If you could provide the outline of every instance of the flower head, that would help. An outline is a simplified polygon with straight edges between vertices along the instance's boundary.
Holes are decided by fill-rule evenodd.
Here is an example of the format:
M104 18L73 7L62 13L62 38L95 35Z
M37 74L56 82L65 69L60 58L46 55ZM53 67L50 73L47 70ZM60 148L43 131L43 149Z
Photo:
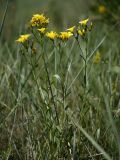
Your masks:
M46 36L52 40L53 40L58 37L58 34L56 32L52 31L49 32L48 33L47 31Z
M90 19L84 19L86 20L81 20L79 23L84 26L86 26L89 20Z
M61 32L59 36L60 39L64 41L68 40L72 35L73 37L73 33L69 32Z
M30 22L30 23L32 27L41 27L45 26L49 23L49 19L44 16L44 14L37 14L33 15L33 16Z
M41 29L36 29L41 33L39 34L44 34L46 30L46 28L39 28Z
M75 26L72 27L67 29L67 31L73 33L75 29Z
M98 64L101 60L101 55L99 51L98 50L96 54L93 58L93 62L94 64Z
M77 31L79 35L83 38L85 37L86 33L85 29L80 30L80 29Z
M31 34L27 34L23 35L19 35L21 36L16 40L16 42L21 43L23 43L29 39L30 35Z
M101 14L107 13L106 12L107 10L105 6L104 5L100 5L98 8L98 12Z

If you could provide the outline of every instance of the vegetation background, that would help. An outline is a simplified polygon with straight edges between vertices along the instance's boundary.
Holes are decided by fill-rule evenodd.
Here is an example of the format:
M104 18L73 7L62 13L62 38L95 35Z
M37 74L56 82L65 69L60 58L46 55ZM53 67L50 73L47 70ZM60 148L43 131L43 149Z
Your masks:
M100 160L107 159L120 160L120 44L120 0L103 0L99 1L95 0L91 1L87 0L31 0L0 0L0 159L3 160L74 160ZM88 53L90 57L89 63L87 63L88 81L89 86L86 94L84 79L84 70L82 70L83 63L79 55L80 51L77 43L71 39L62 49L61 53L63 56L57 73L54 72L54 56L55 49L52 43L46 40L47 45L46 50L49 58L47 62L48 75L42 59L37 63L37 67L31 67L22 55L20 46L14 42L20 34L28 33L28 23L32 16L37 13L44 13L50 18L50 22L49 28L58 32L63 31L72 26L77 25L80 20L88 18L93 22L93 28L89 37L88 49ZM54 106L57 106L59 125L54 117L56 113ZM36 65L36 59L32 57L33 64ZM81 46L84 51L84 43L81 42ZM53 98L50 91L51 86L53 93ZM36 52L40 55L41 48ZM66 82L66 77L68 78Z

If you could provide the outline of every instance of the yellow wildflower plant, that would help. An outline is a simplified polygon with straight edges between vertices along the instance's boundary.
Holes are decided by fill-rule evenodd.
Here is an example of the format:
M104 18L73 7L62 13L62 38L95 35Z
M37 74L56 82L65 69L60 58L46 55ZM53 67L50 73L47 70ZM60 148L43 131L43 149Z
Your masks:
M75 27L75 26L72 27L67 29L68 32L74 33Z
M26 42L29 38L31 34L23 34L25 35L20 35L20 36L16 41L16 42L21 43L22 43Z
M101 14L107 13L106 12L107 10L105 6L104 5L100 5L98 8L98 12Z
M65 31L67 32L61 32L59 36L60 39L64 41L68 40L72 35L73 37L73 33L69 32Z
M46 33L46 37L47 37L52 40L53 40L58 37L58 34L56 32L52 31Z
M45 34L46 28L39 28L41 29L36 29L38 30L40 34Z
M93 58L93 63L96 64L100 63L101 59L101 54L98 50L96 54Z
M88 19L82 20L79 22L81 25L86 26L89 20L89 17Z
M78 32L78 36L79 35L83 38L84 38L86 33L85 29L80 30L80 29L76 32Z
M45 26L49 23L49 19L44 16L44 14L35 14L34 16L33 14L32 20L31 18L30 25L33 27L41 27Z

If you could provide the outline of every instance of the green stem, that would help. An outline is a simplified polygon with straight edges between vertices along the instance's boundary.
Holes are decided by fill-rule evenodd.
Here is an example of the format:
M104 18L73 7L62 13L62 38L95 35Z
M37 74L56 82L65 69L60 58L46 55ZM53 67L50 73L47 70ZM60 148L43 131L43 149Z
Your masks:
M7 0L4 13L1 24L0 29L0 38L1 36L4 25L7 13L8 9L9 0Z
M53 40L54 50L55 60L54 58L55 62L54 66L55 68L55 74L57 74L57 58L56 49L57 49L55 44L55 40L54 42Z
M87 91L88 86L88 82L87 71L87 61L88 51L87 47L88 49L88 40L86 36L86 46L85 50L86 48L85 53L85 76L84 74L85 80L85 90Z
M44 53L43 52L43 57L44 65L47 76L48 83L51 95L53 104L55 109L56 117L58 123L59 125L59 121L57 109L54 99L54 97L52 89L50 80L49 73L46 62Z
M43 41L41 41L41 44L43 56L44 65L47 77L49 87L51 95L53 105L54 105L55 112L58 125L59 123L58 113L57 110L57 105L56 107L54 96L51 84L50 78L49 74L50 76L48 69L46 60L45 56L44 47Z
M80 54L80 56L84 61L85 63L85 59L83 51L81 47L78 39L76 39L77 42L80 50L82 54Z

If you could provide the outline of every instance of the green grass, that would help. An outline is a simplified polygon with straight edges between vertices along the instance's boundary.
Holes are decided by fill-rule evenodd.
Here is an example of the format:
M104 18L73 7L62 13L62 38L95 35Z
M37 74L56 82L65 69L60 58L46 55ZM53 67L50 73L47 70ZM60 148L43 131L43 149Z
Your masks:
M87 56L86 67L80 55L81 51L76 40L72 38L65 44L60 47L57 44L55 48L51 41L45 38L43 46L42 42L37 43L35 38L35 46L37 50L37 54L31 54L31 49L29 45L28 53L23 47L23 49L12 40L11 45L6 41L4 44L1 40L0 47L0 124L0 155L3 160L9 160L10 158L14 160L61 160L85 160L83 159L92 160L106 160L120 160L120 142L119 133L120 113L119 115L120 104L119 100L120 94L120 86L119 81L120 71L119 54L120 50L119 41L119 32L112 27L99 22L94 24L93 29L89 36L89 40L87 46ZM93 64L93 58L98 50L100 52L102 59L98 64ZM80 38L80 43L85 55L85 42ZM31 12L27 12L28 16L30 16ZM65 20L66 24L70 22ZM63 26L66 26L63 21ZM54 28L60 29L55 26Z

